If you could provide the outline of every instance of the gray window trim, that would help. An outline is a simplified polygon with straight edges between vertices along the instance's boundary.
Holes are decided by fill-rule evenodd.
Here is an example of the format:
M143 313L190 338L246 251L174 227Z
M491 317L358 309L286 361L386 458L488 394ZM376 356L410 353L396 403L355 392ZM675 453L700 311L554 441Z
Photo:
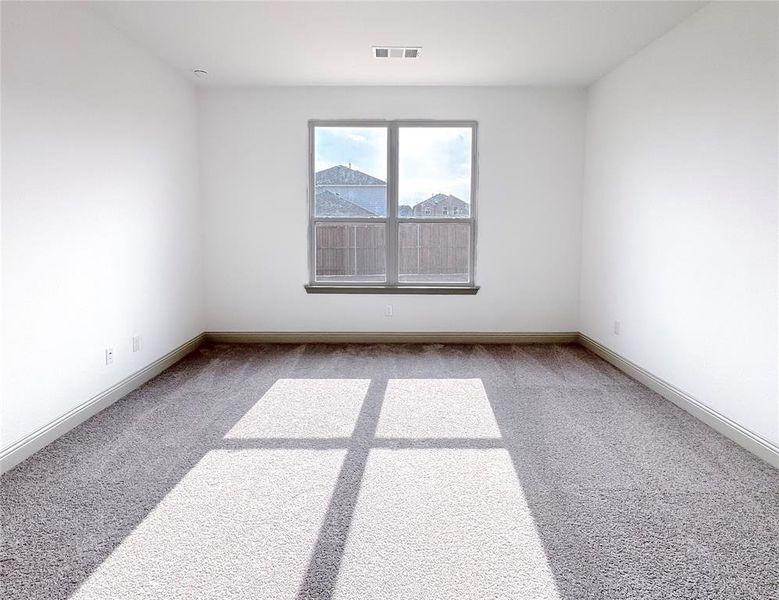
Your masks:
M472 120L309 120L309 159L308 196L309 214L308 253L309 283L304 286L308 293L411 293L434 294L475 294L479 288L475 283L477 235L478 149L478 121ZM472 129L470 217L466 218L398 217L398 139L400 127L468 127ZM381 127L387 129L387 217L315 217L315 131L316 127ZM438 283L430 282L398 283L398 227L400 223L420 223L462 223L470 225L471 235L469 281L460 283L446 282ZM387 224L386 241L386 282L378 284L374 282L317 282L315 276L316 259L315 240L315 230L317 222L339 222Z

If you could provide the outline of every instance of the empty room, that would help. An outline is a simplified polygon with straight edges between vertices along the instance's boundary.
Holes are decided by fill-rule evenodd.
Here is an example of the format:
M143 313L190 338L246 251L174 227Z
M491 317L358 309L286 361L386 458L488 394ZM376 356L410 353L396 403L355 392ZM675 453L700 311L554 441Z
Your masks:
M4 1L0 2L1 338L0 353L0 597L9 600L672 600L779 600L779 2L617 1L194 1Z

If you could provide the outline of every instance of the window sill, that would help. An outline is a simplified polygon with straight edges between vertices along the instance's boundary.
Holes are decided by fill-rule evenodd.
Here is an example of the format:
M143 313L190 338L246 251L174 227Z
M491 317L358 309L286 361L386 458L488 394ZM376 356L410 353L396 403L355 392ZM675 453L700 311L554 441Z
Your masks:
M412 294L435 295L476 295L480 286L405 286L401 285L392 287L386 286L343 286L321 285L304 285L306 292L310 294Z

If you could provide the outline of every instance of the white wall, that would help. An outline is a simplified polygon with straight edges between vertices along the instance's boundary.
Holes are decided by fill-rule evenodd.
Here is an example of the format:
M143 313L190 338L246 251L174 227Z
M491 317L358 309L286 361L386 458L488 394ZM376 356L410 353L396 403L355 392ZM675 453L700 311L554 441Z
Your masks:
M201 206L198 194L197 97L189 84L77 4L3 3L2 8L2 180L3 364L0 445L5 448L203 331L202 308ZM131 353L131 337L138 333L144 338L141 353ZM104 365L104 348L115 347L115 364Z
M589 90L581 284L581 331L683 390L715 410L769 440L779 442L779 398L777 394L777 158L778 105L777 90L777 5L772 3L712 3L599 81ZM613 321L621 321L621 334L613 334Z
M775 4L711 4L594 85L588 95L573 89L473 88L274 88L203 90L199 100L189 84L83 8L74 4L2 3L2 382L0 447L5 448L204 330L314 331L582 331L764 437L779 442L777 248L777 9ZM479 120L480 178L477 296L308 296L302 288L307 279L307 120L313 118L414 118ZM143 335L143 351L131 354L130 338ZM104 366L104 348L115 347L115 365ZM584 217L581 210L583 155L586 159ZM386 303L394 304L395 317L383 317ZM614 319L622 322L620 336L612 334ZM201 215L199 176L205 198Z
M584 98L582 90L562 89L535 90L514 88L264 88L203 91L201 99L202 155L206 231L207 331L575 331L577 327ZM302 287L307 281L307 120L313 119L403 118L468 119L479 120L480 186L478 200L477 284L482 287L477 296L307 295ZM394 305L394 317L383 317L387 303Z

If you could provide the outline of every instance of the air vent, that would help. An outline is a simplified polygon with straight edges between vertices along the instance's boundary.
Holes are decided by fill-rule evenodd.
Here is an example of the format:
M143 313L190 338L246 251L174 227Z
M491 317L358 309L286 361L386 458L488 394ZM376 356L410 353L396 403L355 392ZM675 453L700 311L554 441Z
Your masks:
M415 59L420 57L421 51L421 47L397 47L373 46L373 52L374 58L381 59L395 58L402 59Z

